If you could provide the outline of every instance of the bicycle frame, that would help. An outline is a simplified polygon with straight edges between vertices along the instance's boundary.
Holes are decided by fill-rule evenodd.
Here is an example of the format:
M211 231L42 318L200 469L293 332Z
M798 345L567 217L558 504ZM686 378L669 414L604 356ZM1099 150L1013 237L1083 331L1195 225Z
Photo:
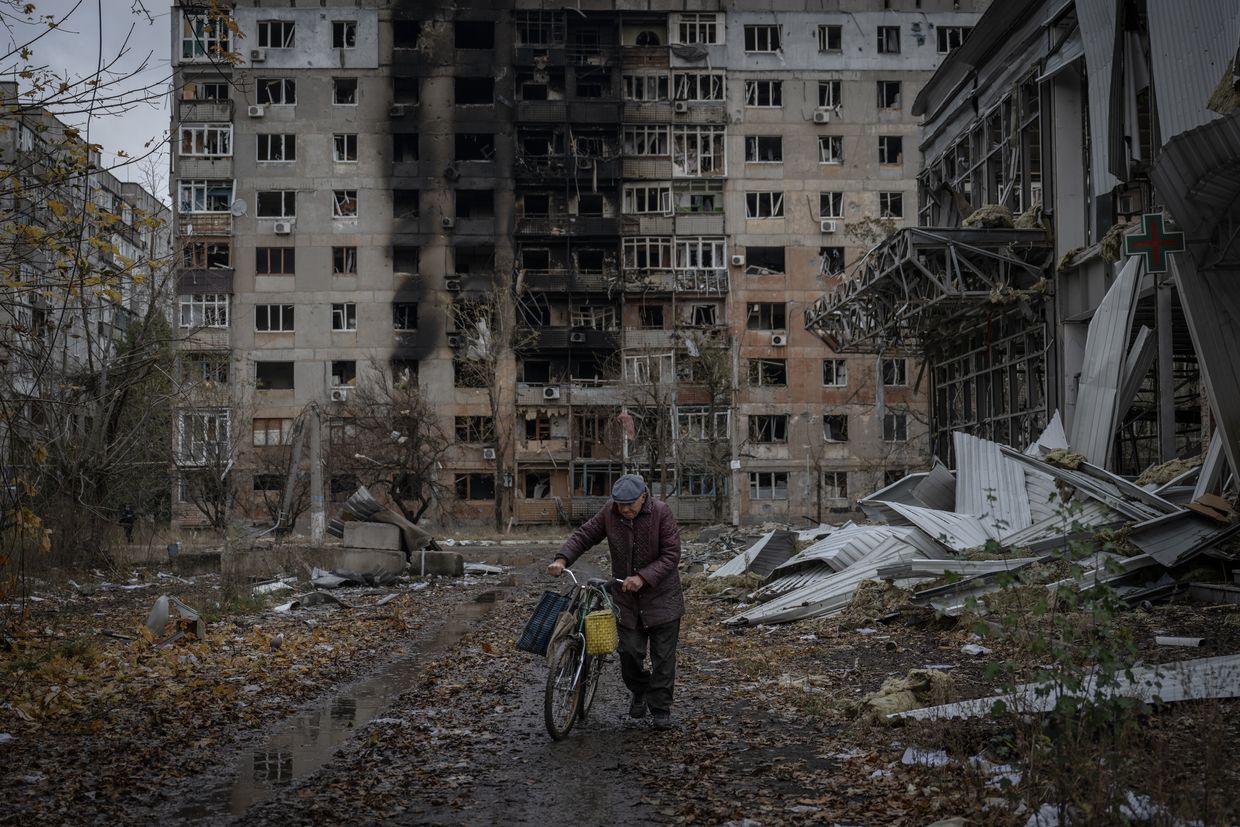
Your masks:
M586 651L584 628L585 616L593 604L602 605L608 605L608 600L602 587L587 583L580 598L575 600L571 606L576 615L577 623L576 636L580 642L580 650L576 672L574 678L574 683L578 683L582 678L582 673L590 659ZM582 588L576 576L571 570L566 568L564 572L572 578L575 587ZM611 583L623 583L621 579L611 579Z

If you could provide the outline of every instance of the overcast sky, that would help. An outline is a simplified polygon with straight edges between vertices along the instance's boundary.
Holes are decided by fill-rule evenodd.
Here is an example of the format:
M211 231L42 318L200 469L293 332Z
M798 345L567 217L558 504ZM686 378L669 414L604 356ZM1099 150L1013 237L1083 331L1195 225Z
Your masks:
M147 183L149 163L130 162L116 153L121 149L134 159L146 156L154 157L159 178L156 195L167 201L168 156L165 147L170 118L167 97L170 75L170 1L159 0L30 0L36 7L33 23L12 11L13 0L0 0L0 35L5 41L5 53L43 32L48 32L31 46L30 66L44 68L71 80L94 76L98 62L111 65L112 84L107 84L107 95L125 91L128 103L123 114L95 115L88 120L83 113L64 113L63 120L85 130L88 125L90 142L102 145L102 163L121 179ZM23 62L15 54L2 67L5 78L11 79ZM49 31L47 24L36 19L49 15L65 22L56 30Z

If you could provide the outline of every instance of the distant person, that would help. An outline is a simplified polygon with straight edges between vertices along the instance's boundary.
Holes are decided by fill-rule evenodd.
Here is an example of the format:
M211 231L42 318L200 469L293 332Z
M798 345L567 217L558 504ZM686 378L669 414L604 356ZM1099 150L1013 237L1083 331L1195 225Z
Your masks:
M635 718L644 717L649 708L655 729L670 729L679 630L684 604L678 568L681 553L679 528L669 506L652 498L642 477L627 473L614 483L611 499L599 512L570 535L546 571L556 578L584 553L604 539L608 542L613 576L624 581L620 592L614 596L619 615L620 662L623 679L633 698L628 714ZM643 668L648 649L653 664L650 672Z
M129 544L133 542L133 532L136 521L136 515L132 506L128 504L125 505L121 516L118 520L124 531L126 540Z

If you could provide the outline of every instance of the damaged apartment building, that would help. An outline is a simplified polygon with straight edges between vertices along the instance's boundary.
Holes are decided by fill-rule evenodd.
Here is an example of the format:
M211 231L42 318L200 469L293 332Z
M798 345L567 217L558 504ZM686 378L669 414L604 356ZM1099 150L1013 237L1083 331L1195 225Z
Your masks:
M852 512L859 497L925 463L926 383L907 343L857 355L832 350L800 322L806 310L873 242L870 234L914 223L919 159L913 104L933 70L967 38L983 0L866 0L761 4L733 2L591 2L568 8L536 2L247 2L234 3L227 21L205 5L174 5L175 145L172 174L182 258L178 317L188 349L215 381L186 407L216 424L206 437L228 450L201 452L179 435L181 474L203 473L200 456L226 457L243 506L284 481L261 471L263 455L287 446L300 413L313 402L325 414L324 439L349 440L346 402L372 371L391 371L418 383L454 443L443 459L441 518L502 516L523 524L582 519L600 506L620 473L640 471L683 521L759 521ZM486 318L498 330L512 330L493 372L499 403L465 369ZM347 497L365 468L349 465L347 444L326 470L331 498ZM179 518L192 523L196 511L182 496ZM487 316L510 313L510 326Z
M1159 3L1142 0L1024 0L992 5L962 47L949 56L911 105L922 121L917 227L902 229L869 253L847 280L819 300L806 315L807 326L843 352L912 348L924 355L929 382L932 452L951 465L955 430L1020 448L1032 443L1058 410L1066 425L1069 445L1093 463L1126 475L1177 457L1198 456L1209 445L1212 464L1224 457L1236 468L1239 434L1235 356L1237 229L1240 223L1236 171L1240 155L1234 58L1240 34L1236 4L1222 0Z

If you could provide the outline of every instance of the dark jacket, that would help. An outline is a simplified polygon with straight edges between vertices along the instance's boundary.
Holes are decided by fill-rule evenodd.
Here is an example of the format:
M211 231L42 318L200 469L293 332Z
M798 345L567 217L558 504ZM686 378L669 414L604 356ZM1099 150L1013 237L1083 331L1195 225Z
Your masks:
M608 542L613 576L622 579L638 574L646 584L635 594L613 589L614 600L620 612L620 624L630 629L657 626L679 619L684 613L683 595L678 570L681 551L678 525L668 505L648 496L641 510L632 522L624 520L615 510L611 500L594 516L570 535L557 555L570 565L588 550L606 538Z

